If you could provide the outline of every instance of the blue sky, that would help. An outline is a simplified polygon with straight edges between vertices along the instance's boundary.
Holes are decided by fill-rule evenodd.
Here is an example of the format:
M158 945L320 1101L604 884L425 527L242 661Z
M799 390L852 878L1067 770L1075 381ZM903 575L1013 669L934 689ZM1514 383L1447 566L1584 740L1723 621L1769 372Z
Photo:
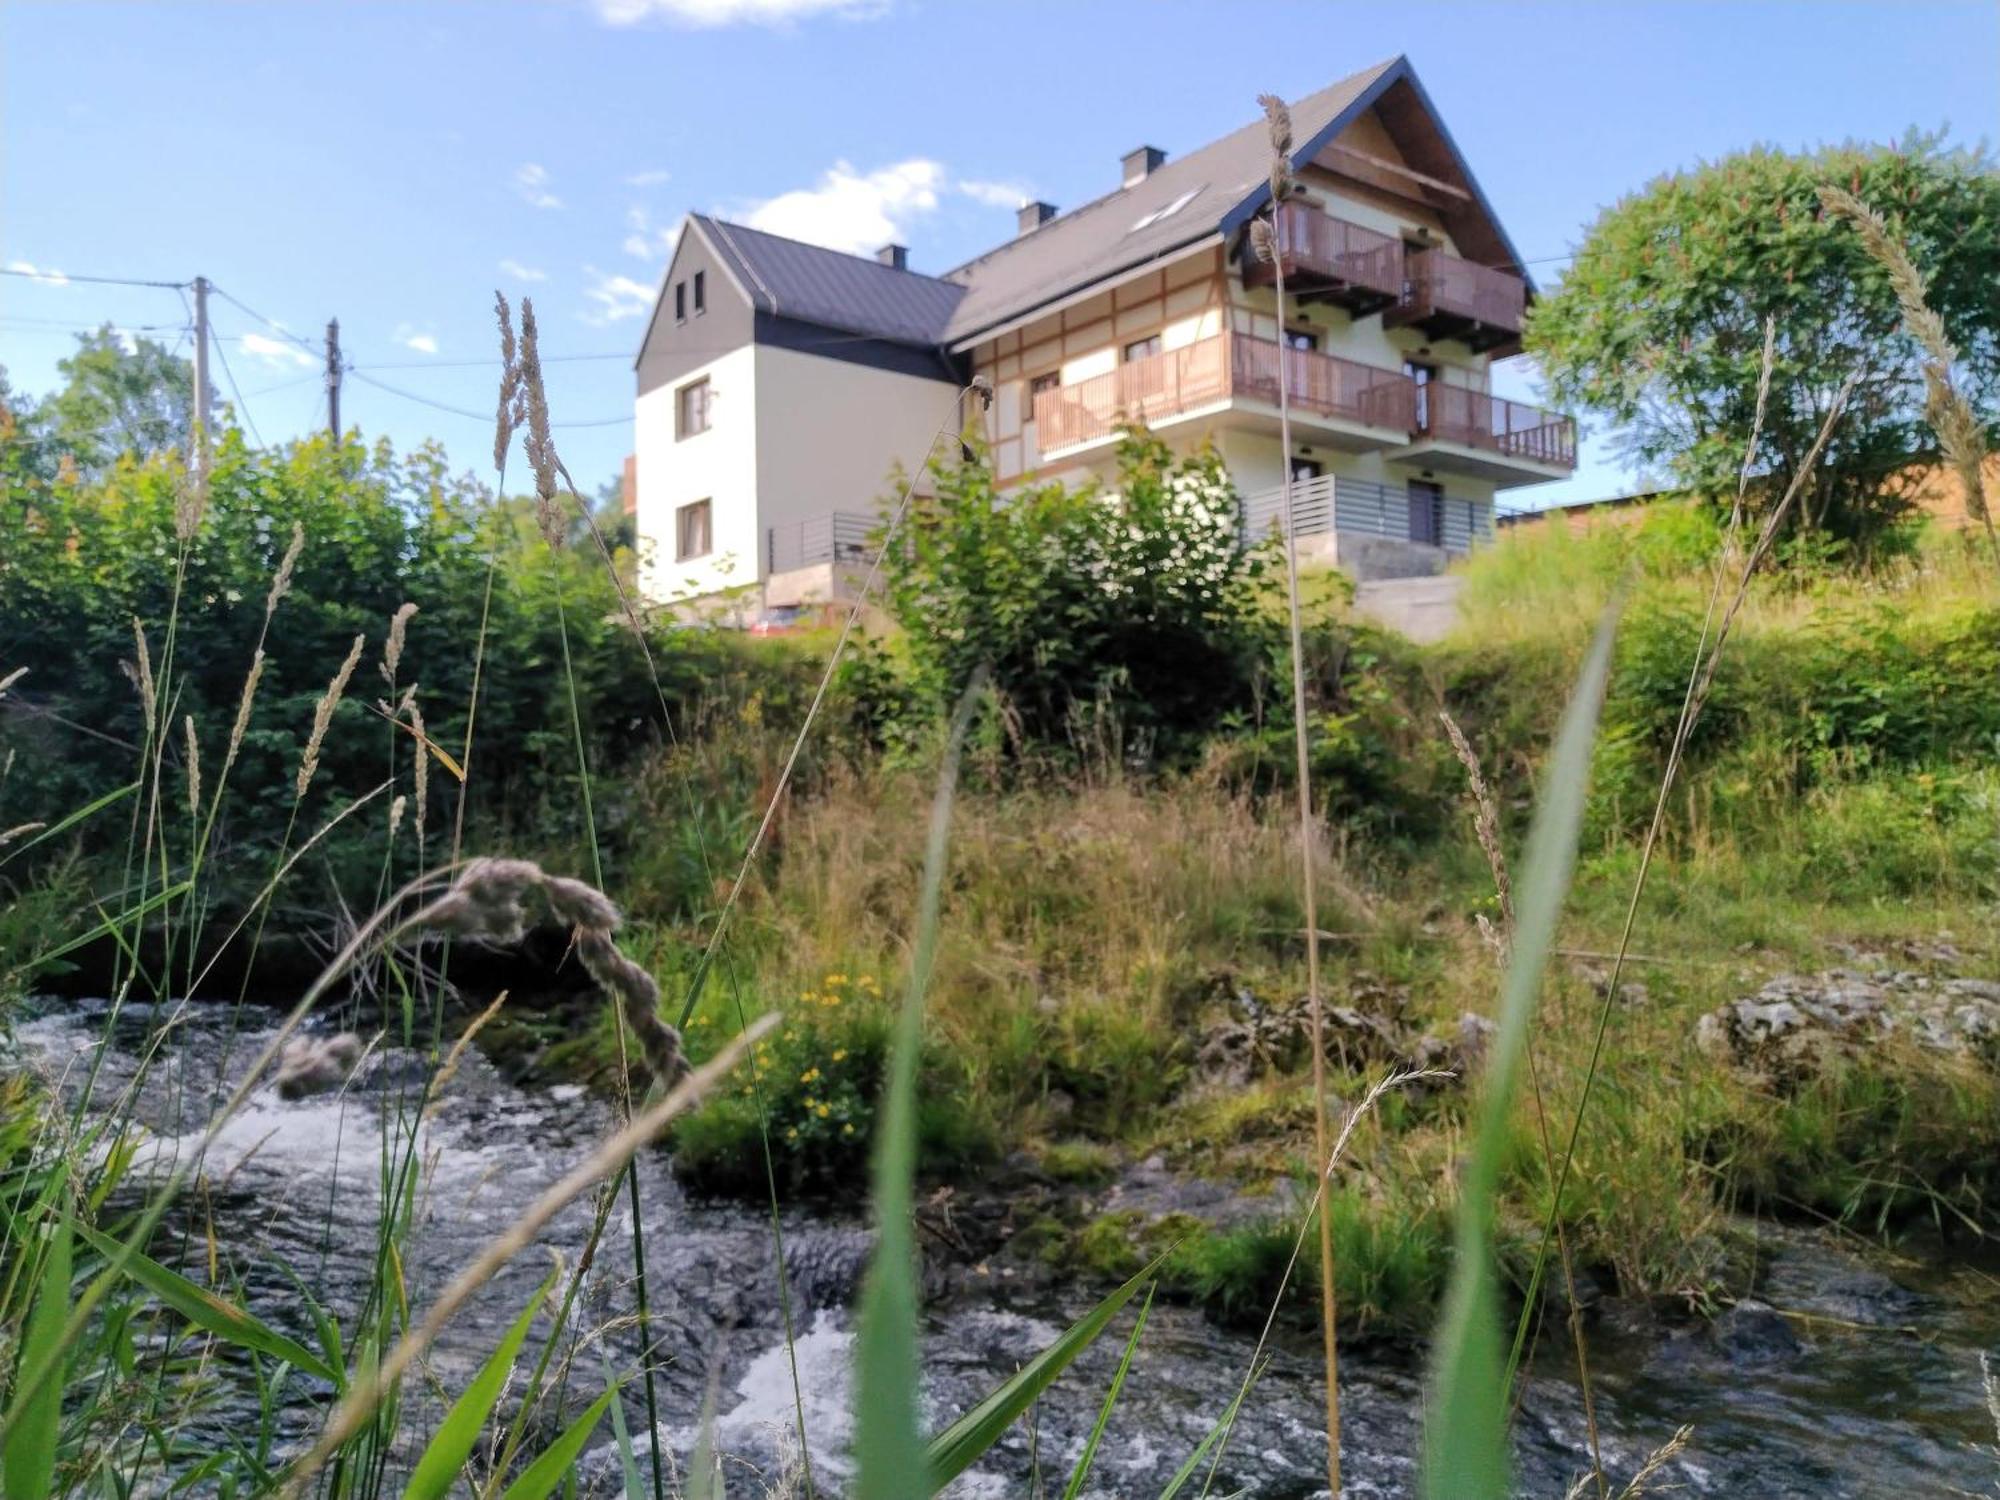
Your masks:
M335 314L349 361L343 419L404 446L434 435L462 468L485 469L496 373L490 289L535 296L564 455L582 483L610 478L630 446L631 358L678 216L695 207L865 251L893 233L919 270L942 271L1007 236L1021 192L1071 207L1114 186L1120 154L1144 142L1181 154L1253 117L1258 91L1298 96L1381 58L1407 52L1537 278L1552 282L1595 211L1660 172L1760 140L1793 146L1949 125L1956 140L2000 137L2000 6L1992 2L1765 4L1108 3L944 0L520 0L499 4L95 4L13 0L0 9L0 264L58 272L183 281L198 273L312 345ZM106 319L176 340L187 316L175 292L0 276L0 357L18 388L46 390L76 327ZM263 440L278 441L324 421L315 364L281 333L219 298L213 317L244 405ZM1605 442L1589 435L1576 479L1513 494L1521 503L1590 498L1626 487ZM1531 396L1532 370L1503 365L1500 389Z

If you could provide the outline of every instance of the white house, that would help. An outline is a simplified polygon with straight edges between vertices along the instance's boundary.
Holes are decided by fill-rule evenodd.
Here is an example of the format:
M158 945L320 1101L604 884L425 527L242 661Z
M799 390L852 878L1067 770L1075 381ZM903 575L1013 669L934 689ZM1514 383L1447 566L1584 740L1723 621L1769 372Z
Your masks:
M939 278L908 270L904 248L888 245L871 261L694 214L687 219L638 358L637 511L655 597L702 595L745 584L770 604L831 596L860 556L892 463L914 463L974 374L990 379L996 399L983 420L1002 483L1108 473L1119 423L1139 419L1178 448L1214 443L1234 477L1251 532L1275 523L1277 486L1290 463L1300 543L1363 576L1431 571L1492 532L1495 491L1566 476L1576 463L1570 419L1490 394L1490 362L1516 352L1531 285L1524 267L1406 58L1393 59L1292 104L1296 194L1275 210L1289 296L1281 319L1268 266L1248 247L1251 218L1270 213L1267 128L1261 119L1174 162L1151 146L1124 156L1112 191L1065 214L1042 202L1023 206L1015 238ZM1280 452L1277 399L1280 360L1293 412L1293 451Z

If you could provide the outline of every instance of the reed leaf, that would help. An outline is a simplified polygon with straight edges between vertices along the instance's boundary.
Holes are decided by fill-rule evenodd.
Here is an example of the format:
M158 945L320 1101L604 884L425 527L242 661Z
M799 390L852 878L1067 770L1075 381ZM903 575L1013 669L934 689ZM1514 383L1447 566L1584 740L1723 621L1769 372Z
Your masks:
M469 1386L452 1405L411 1474L404 1492L405 1500L439 1500L450 1492L497 1404L534 1319L557 1280L553 1274L535 1292Z
M1123 1306L1154 1277L1179 1246L1178 1241L1094 1307L1006 1381L932 1440L928 1452L931 1486L927 1493L937 1493L983 1455L1082 1351L1095 1341Z
M615 1384L574 1420L543 1453L539 1455L501 1495L501 1500L546 1500L569 1476L575 1462L618 1394Z
M1433 1346L1424 1429L1423 1494L1430 1500L1505 1500L1510 1488L1506 1431L1508 1406L1491 1241L1495 1199L1515 1084L1575 860L1597 721L1608 675L1618 604L1615 600L1600 623L1546 769L1516 893L1516 924L1495 1036L1489 1054L1477 1131L1463 1172L1451 1277Z
M1064 1489L1062 1500L1077 1500L1093 1463L1094 1457L1118 1398L1144 1329L1157 1287L1156 1283L1148 1287L1146 1299L1138 1314L1111 1384L1102 1403L1083 1451Z
M75 1233L128 1277L194 1326L236 1347L270 1356L340 1388L345 1384L342 1373L308 1348L275 1329L245 1309L222 1298L175 1271L81 1223L75 1223Z
M0 861L1 866L43 843L57 838L71 828L136 792L141 784L135 781L110 791L75 809L52 824L39 830L34 836L18 844L8 846Z
M52 1493L64 1381L60 1343L68 1309L72 1266L72 1241L68 1219L55 1220L35 1299L23 1339L21 1368L25 1370L53 1360L52 1375L37 1388L22 1391L6 1415L4 1436L0 1439L0 1482L4 1483L5 1500L40 1500Z
M919 1424L919 1366L913 1202L917 1141L916 1083L924 998L934 958L952 809L963 745L986 678L981 670L965 690L954 712L931 814L908 987L894 1037L875 1150L873 1202L878 1239L860 1296L856 1346L856 1500L907 1500L927 1461ZM997 1431L965 1458L966 1463L992 1441Z
M1253 1369L1253 1378L1242 1385L1210 1430L1171 1479L1161 1494L1160 1500L1174 1500L1192 1479L1209 1452L1227 1431L1232 1429L1241 1404L1255 1382L1255 1377L1263 1372L1259 1369Z

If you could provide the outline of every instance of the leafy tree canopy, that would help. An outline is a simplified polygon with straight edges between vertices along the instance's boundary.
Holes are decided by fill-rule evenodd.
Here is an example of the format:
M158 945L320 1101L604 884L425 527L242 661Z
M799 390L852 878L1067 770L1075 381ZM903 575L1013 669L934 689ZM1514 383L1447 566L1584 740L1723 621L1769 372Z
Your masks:
M151 338L126 336L109 324L77 337L78 349L57 364L65 383L38 403L0 389L0 397L14 414L17 458L48 477L65 462L87 478L99 478L122 456L144 457L169 450L187 451L192 425L194 378L191 362Z
M1929 280L1931 301L1962 356L1961 384L1977 410L1994 412L2000 389L2000 181L1985 150L1948 149L1940 136L1913 133L1893 148L1847 144L1800 155L1761 147L1660 179L1599 215L1559 288L1533 308L1526 339L1560 401L1599 412L1620 429L1627 456L1645 466L1665 466L1682 485L1713 497L1733 495L1753 429L1766 319L1776 323L1776 351L1768 403L1752 466L1758 503L1775 502L1803 461L1842 381L1856 380L1847 408L1796 515L1796 524L1866 548L1907 510L1906 470L1937 452L1924 418L1924 384L1889 281L1848 226L1825 215L1816 193L1822 183L1844 186L1886 215Z

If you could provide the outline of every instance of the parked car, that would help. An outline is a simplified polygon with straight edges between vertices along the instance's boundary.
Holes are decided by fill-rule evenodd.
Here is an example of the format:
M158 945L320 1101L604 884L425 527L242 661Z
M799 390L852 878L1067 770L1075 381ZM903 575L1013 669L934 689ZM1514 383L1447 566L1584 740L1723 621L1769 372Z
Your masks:
M794 633L809 627L813 622L804 606L783 606L764 609L748 626L748 633L755 636L770 636Z

